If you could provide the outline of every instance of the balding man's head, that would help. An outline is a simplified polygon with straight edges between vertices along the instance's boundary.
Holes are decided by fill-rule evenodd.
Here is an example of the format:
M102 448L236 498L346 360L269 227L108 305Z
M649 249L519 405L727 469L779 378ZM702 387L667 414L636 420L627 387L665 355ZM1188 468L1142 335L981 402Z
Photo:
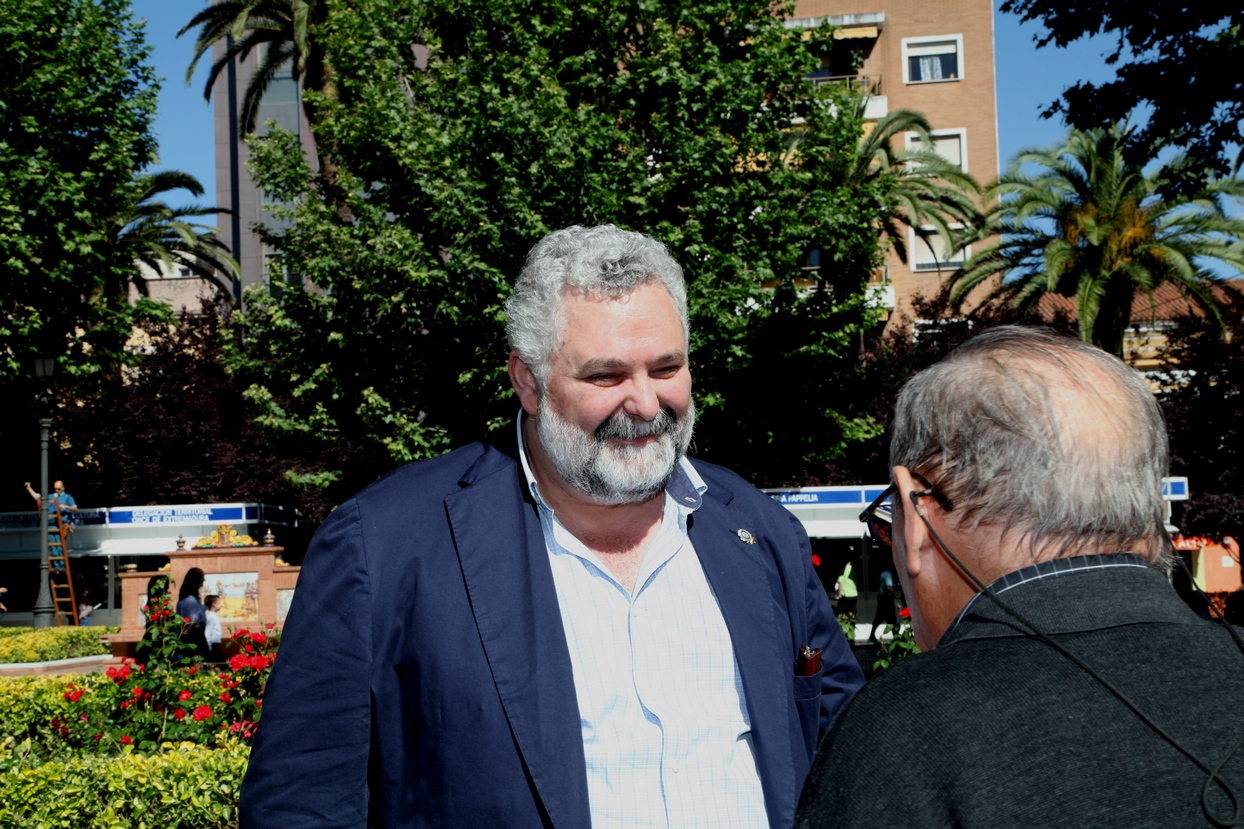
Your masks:
M928 479L948 499L960 528L986 525L1017 534L1026 541L1034 558L1126 551L1140 552L1158 567L1169 561L1160 484L1168 463L1167 433L1157 403L1142 376L1118 359L1093 346L1043 330L1004 326L980 334L908 383L899 396L892 428L891 466L904 466Z

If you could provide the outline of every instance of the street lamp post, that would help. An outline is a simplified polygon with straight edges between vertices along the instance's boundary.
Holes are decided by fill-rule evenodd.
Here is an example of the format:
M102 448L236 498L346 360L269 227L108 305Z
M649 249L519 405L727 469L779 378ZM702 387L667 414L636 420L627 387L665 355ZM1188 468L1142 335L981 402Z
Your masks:
M33 611L35 629L51 627L55 618L55 609L50 591L50 551L47 516L49 481L48 458L50 429L53 421L48 416L39 419L41 434L41 470L39 514L37 520L40 530L41 545L39 575L39 589ZM36 376L50 379L55 369L55 359L40 357L35 362ZM46 387L40 399L46 412L48 397Z
M51 627L54 620L55 610L49 588L50 567L49 562L50 551L48 530L46 518L47 512L49 481L48 462L49 432L53 421L49 418L41 418L39 422L41 431L41 465L40 510L38 521L40 528L41 546L39 576L39 591L33 610L35 628L44 628Z

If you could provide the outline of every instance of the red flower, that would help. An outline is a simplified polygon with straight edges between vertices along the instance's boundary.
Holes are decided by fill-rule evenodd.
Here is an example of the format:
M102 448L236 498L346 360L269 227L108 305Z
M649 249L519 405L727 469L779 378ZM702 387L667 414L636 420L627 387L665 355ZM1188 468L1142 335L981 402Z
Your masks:
M275 626L275 624L271 622L267 624L267 629L269 630L273 630Z
M212 711L210 707L205 705L201 705L194 710L193 715L193 719L196 721L201 721L212 716Z
M189 675L194 675L198 670L197 666L191 666L186 669L186 673Z
M226 690L221 693L219 698L222 703L229 704L231 701L231 697L230 692Z
M246 628L242 628L237 630L233 633L231 639L238 640L247 636L249 636L249 632Z
M129 702L131 701L124 701L120 703L120 708L125 709L129 707L131 703Z
M251 634L251 641L255 643L260 645L265 644L267 640L265 635L262 633L256 632Z
M189 625L192 623L192 619L190 617L186 616L187 617L183 617L183 620L184 624Z
M253 646L249 643L244 646L245 653L253 653Z
M94 742L98 742L102 739L103 735L102 733L97 733L93 738Z
M229 663L232 670L239 670L248 666L248 659L246 655L242 654L236 654L231 658Z
M265 669L269 666L270 662L269 658L261 654L250 657L248 661L249 667L257 671L261 671Z
M132 745L133 741L129 735L122 735L119 742L123 745Z
M261 708L262 708L263 702L262 698L255 701L255 703L256 707Z
M174 718L179 721L184 719L186 715L186 711L182 709L176 709L174 712Z
M814 553L811 557L812 562L814 566L821 566L821 557Z
M240 724L236 722L231 724L229 730L233 733L237 733L240 729Z
M183 689L178 696L179 701L185 701L191 699L192 693L187 689Z
M905 607L898 612L898 617L905 619L911 619L911 612L909 608Z

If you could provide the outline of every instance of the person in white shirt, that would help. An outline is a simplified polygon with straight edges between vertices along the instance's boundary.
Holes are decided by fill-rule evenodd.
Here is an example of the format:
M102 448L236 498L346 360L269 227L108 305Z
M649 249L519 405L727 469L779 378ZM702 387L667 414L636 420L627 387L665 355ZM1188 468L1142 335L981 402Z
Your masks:
M212 594L205 597L205 637L208 648L207 662L224 662L224 657L221 645L223 635L218 613L222 603L219 595Z
M242 829L459 826L463 827L637 829L788 829L818 736L863 679L812 564L808 538L793 514L725 468L685 457L694 425L686 284L681 269L660 241L612 226L557 230L535 245L508 301L509 376L522 410L490 439L395 471L336 509L319 529L304 560L239 801Z

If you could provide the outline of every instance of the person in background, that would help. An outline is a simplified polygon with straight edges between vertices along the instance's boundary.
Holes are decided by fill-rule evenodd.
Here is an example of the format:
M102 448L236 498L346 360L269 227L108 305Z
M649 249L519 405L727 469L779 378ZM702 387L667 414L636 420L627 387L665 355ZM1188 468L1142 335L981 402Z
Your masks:
M179 591L179 599L176 606L176 612L183 620L183 627L179 637L187 649L182 655L186 657L198 656L206 658L209 653L205 636L206 614L199 597L204 583L204 573L200 568L192 567L187 571Z
M896 603L897 593L894 576L891 566L887 564L881 569L879 584L876 609L871 625L870 642L879 642L882 635L882 628L887 624L893 626L897 624L897 612Z
M63 520L69 521L69 514L76 513L79 509L73 497L65 491L65 485L60 479L53 482L53 491L49 496L46 508L49 526L54 528L55 524L56 509L59 504ZM33 489L30 482L25 482L24 486L29 495L42 507L40 494Z
M0 612L7 612L7 607L0 601ZM8 592L8 587L0 587L0 595L4 594Z
M86 588L82 588L79 592L77 598L77 602L78 622L79 626L88 626L90 623L89 619L90 615L94 609L91 599L90 591Z
M77 512L78 508L73 497L65 491L64 483L59 479L53 482L53 491L49 496L47 504L43 504L39 493L34 490L29 482L25 482L24 486L27 492L35 501L39 509L45 509L49 542L59 543L61 540L57 523L57 508L59 507L62 521L69 523L73 514ZM55 561L53 569L59 571L65 566L59 561ZM67 554L67 550L61 550L61 554Z
M858 588L853 578L855 561L851 559L845 566L835 585L838 601L835 610L837 614L854 616L856 611L858 599Z
M208 651L207 661L215 663L224 662L224 655L221 645L223 633L218 613L222 603L219 595L212 594L205 597L204 601L205 613L205 639Z

